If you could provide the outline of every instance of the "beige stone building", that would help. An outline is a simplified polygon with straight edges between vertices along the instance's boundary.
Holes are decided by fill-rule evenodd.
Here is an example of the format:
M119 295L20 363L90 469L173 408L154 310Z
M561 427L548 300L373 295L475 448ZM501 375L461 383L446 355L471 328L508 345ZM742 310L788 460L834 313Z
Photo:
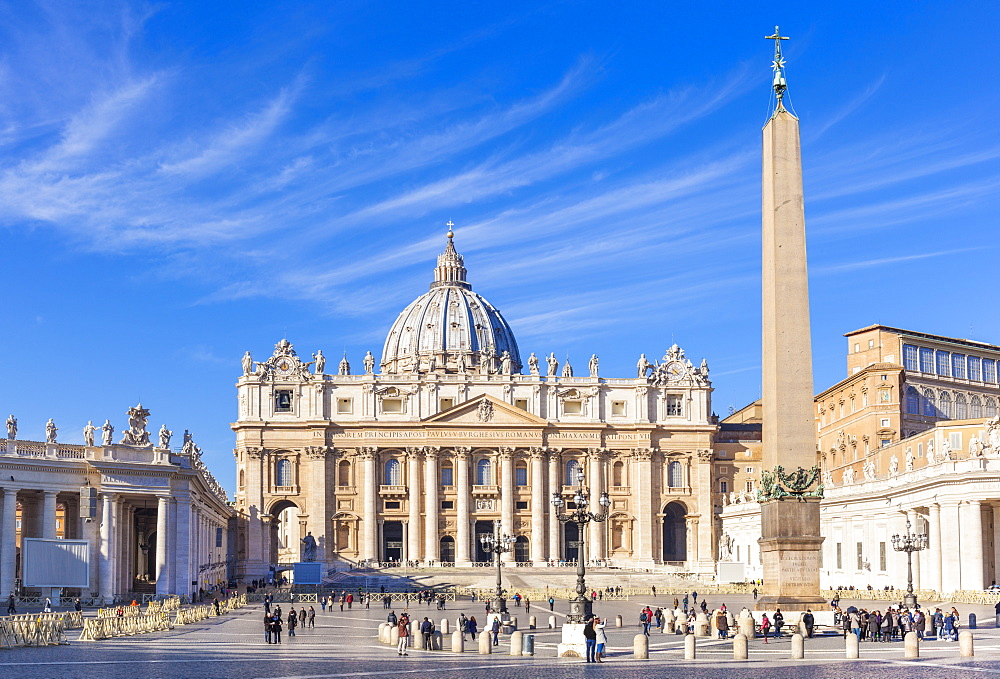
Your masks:
M450 232L446 249L438 259L430 289L405 308L389 330L378 369L370 351L355 375L346 358L328 374L321 351L305 362L285 339L263 363L244 356L244 373L237 382L239 418L233 425L237 441L237 508L243 519L236 543L242 576L259 578L271 567L300 560L302 541L310 532L318 544L317 559L327 565L397 562L468 565L490 561L478 537L493 530L495 520L517 542L506 560L540 565L576 560L580 541L575 524L560 524L550 504L554 494L562 496L571 510L582 470L594 512L604 491L612 501L607 521L588 526L587 559L624 565L672 564L679 570L710 573L714 567L712 453L715 431L707 362L694 366L676 344L658 361L639 360L633 377L601 377L596 355L578 372L554 355L522 357L510 326L496 308L470 288L462 256L455 250Z

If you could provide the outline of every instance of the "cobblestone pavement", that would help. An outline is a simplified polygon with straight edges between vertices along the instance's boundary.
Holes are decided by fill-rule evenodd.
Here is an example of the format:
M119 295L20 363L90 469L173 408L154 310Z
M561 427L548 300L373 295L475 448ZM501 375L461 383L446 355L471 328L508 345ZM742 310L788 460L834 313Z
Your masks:
M375 631L385 614L380 604L368 610L356 607L349 612L317 613L317 628L305 630L277 646L263 643L261 605L252 606L219 618L176 628L169 632L97 642L72 642L65 646L0 650L0 676L27 679L40 677L161 678L209 677L315 679L341 677L403 677L420 673L433 675L434 679L532 677L551 679L586 677L645 679L651 675L736 678L766 676L780 679L866 677L983 676L1000 675L1000 629L994 628L992 608L960 606L965 621L968 612L977 612L984 625L976 630L976 659L959 659L957 643L935 642L922 644L920 660L904 660L902 644L861 643L861 661L844 661L844 639L834 634L806 641L806 661L789 661L790 641L786 638L766 644L757 639L750 643L750 661L732 661L731 642L699 638L697 661L683 661L683 637L652 633L648 662L631 659L632 640L638 629L637 616L642 604L668 603L663 597L658 601L598 602L596 612L611 619L620 613L626 622L623 628L608 628L611 651L606 665L587 664L578 659L554 658L559 630L526 630L528 615L523 608L511 607L525 633L536 634L535 657L510 657L504 637L492 656L480 656L468 641L464 655L411 649L407 657L396 656L395 649L377 643ZM482 603L463 602L441 612L424 606L411 606L411 614L454 621L460 610L484 619ZM559 624L566 618L562 612L549 613L547 606L531 608L542 628L554 613ZM748 602L735 598L725 603L737 610Z

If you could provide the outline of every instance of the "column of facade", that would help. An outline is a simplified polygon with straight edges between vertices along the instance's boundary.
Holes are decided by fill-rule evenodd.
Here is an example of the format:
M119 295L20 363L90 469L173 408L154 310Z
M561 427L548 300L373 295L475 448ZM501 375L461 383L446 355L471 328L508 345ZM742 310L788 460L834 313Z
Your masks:
M634 560L638 563L645 565L652 565L654 557L652 550L652 535L654 518L658 513L657 508L652 505L651 486L653 473L651 460L653 455L650 450L645 448L633 449L634 469L634 482L632 487L637 491L634 499L638 530L638 538L635 543ZM692 549L697 552L697 539L692 539L697 533L689 534L688 545L688 560L697 559L697 555L692 555Z
M168 548L169 504L169 497L158 497L157 511L156 552L156 595L169 595L168 570Z
M267 563L264 557L262 531L263 492L264 486L262 471L263 448L248 447L243 452L244 469L246 473L246 483L243 490L245 494L247 516L246 527L246 575L250 578L256 578L263 577L267 572Z
M547 498L546 490L544 484L544 450L540 448L531 448L530 453L531 511L531 536L530 555L534 566L542 566L547 558L545 536L545 521Z
M940 519L941 587L943 592L953 592L962 590L961 567L962 556L961 529L960 506L957 501L941 502Z
M588 452L588 465L587 480L590 490L590 511L596 514L605 512L606 508L599 503L601 496L605 489L604 458L603 450L593 449ZM588 546L587 557L594 560L607 558L606 538L607 532L607 523L594 521L589 524Z
M993 529L994 543L993 570L991 580L995 582L1000 582L1000 504L992 505Z
M697 560L701 561L707 569L714 569L713 552L717 545L713 521L715 516L712 501L712 462L713 454L711 450L700 450L692 460L694 467L695 483L692 483L697 505L697 512L699 516L698 531L695 535L698 546ZM658 493L654 490L653 496L658 498ZM656 536L662 536L662 530Z
M514 528L513 523L514 507L513 458L514 448L502 447L498 451L499 465L500 505L501 523L501 533L505 535L514 536ZM509 559L513 562L513 553L506 555L501 555L501 559Z
M960 541L961 549L958 560L960 565L962 590L984 590L983 545L982 514L981 500L970 500L962 504L963 514L960 521L961 531Z
M132 591L133 578L134 508L131 504L123 504L122 515L122 525L121 556L120 591L127 592Z
M440 506L439 495L440 482L439 471L439 449L435 447L426 447L424 451L425 459L424 463L425 473L425 517L423 529L425 538L424 549L424 558L430 562L438 562L440 558L439 517Z
M937 504L930 504L928 510L928 548L925 553L925 562L927 566L925 587L938 592L942 592L941 573L942 564L941 549L941 506Z
M377 560L379 556L377 547L378 531L376 500L377 481L376 476L376 448L361 448L358 455L362 459L363 507L362 522L363 540L362 559Z
M41 537L47 539L56 539L57 491L44 491L41 516Z
M406 448L408 497L408 521L406 525L407 534L405 543L407 547L405 560L421 560L421 504L420 500L423 494L421 490L421 460L423 449L418 447Z
M456 488L457 492L456 507L457 518L456 523L456 566L469 566L472 562L471 546L470 481L469 466L470 462L471 448L467 447L455 448L454 468L456 476Z
M548 518L548 534L549 540L548 559L558 561L564 556L561 550L561 531L556 511L550 505L546 514ZM548 495L550 504L552 497L561 496L561 484L562 476L560 472L561 461L560 456L560 449L548 449L548 474L549 490Z
M113 510L116 500L115 494L104 492L102 496L100 535L100 575L99 592L109 605L114 594L113 571L114 552L113 547Z
M308 504L309 517L307 531L312 533L317 543L316 560L325 564L331 557L335 540L332 533L332 526L328 492L328 467L337 468L331 449L324 446L306 447L306 452L309 459L311 489ZM322 412L322 397L317 393L319 411ZM331 489L336 487L335 477L329 485Z
M4 487L3 494L2 516L0 516L0 596L6 596L14 590L16 562L16 531L17 527L16 516L17 489L9 487Z
M190 556L191 544L190 540L191 520L191 502L189 493L185 492L174 497L176 517L176 544L174 552L174 593L180 595L191 592L193 588L192 581L198 579L190 572Z
M124 500L121 495L117 495L112 505L111 520L111 542L112 546L111 553L111 588L114 594L122 594L121 583L122 559L123 528L123 508Z
M200 536L202 521L203 521L201 509L192 505L191 514L190 542L191 548L188 555L188 568L191 575L191 580L195 580L198 584L192 586L188 585L188 591L195 592L201 584L200 571L201 560L200 559L201 549Z

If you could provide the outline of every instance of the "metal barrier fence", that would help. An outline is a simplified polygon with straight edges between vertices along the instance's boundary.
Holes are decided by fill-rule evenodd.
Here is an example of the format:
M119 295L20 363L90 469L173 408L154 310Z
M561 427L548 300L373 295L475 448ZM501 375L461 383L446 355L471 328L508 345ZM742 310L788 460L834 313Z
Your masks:
M272 602L277 603L319 603L319 595L316 593L295 593L278 591L266 593L259 591L248 595L243 595L248 602L262 602L265 594L270 594Z
M55 645L66 643L64 621L59 618L60 614L39 614L45 616L57 616L40 619L35 615L23 615L0 618L0 644L5 647Z
M84 620L83 630L80 636L80 640L96 641L113 637L126 636L151 632L168 630L172 627L168 615L163 612L154 612L135 615L117 617L88 618Z

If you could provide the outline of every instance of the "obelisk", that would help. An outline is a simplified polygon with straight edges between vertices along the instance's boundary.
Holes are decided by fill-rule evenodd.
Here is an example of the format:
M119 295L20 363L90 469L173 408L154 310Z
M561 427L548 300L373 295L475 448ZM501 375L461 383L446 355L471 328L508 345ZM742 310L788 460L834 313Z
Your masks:
M777 96L776 106L763 131L762 214L763 458L762 481L758 494L761 505L761 537L759 541L764 571L762 593L756 608L798 610L825 603L819 594L820 548L820 499L822 495L817 464L814 415L809 303L801 159L798 119L783 106L786 85L781 46L782 37L776 27L773 38L775 45L773 88Z

